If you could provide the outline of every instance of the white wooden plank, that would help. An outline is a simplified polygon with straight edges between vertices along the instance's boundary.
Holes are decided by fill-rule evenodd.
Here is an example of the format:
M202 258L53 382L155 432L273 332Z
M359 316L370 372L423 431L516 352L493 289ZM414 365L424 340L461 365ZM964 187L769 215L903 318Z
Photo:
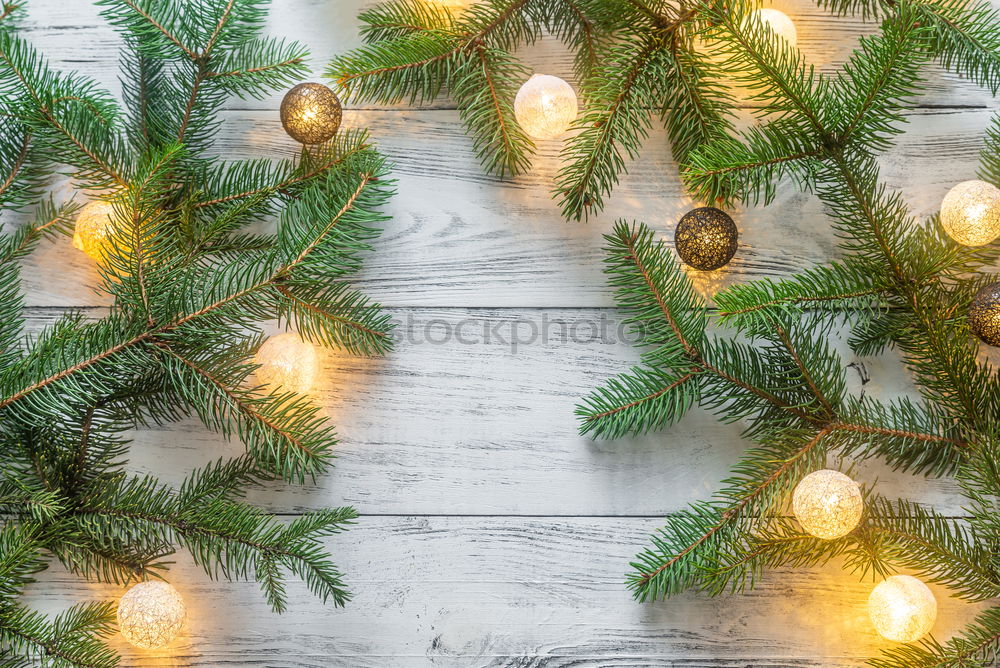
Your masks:
M693 592L656 604L636 604L622 585L628 563L658 525L656 520L619 518L482 518L362 517L359 525L329 543L356 597L345 610L321 606L298 582L289 587L292 604L284 617L271 616L254 583L212 583L182 555L168 577L184 596L190 614L187 633L165 652L139 652L123 646L126 666L262 666L292 668L346 666L354 668L396 666L594 668L606 666L659 666L710 668L746 666L840 668L857 666L887 644L872 631L865 606L872 584L831 565L816 571L779 569L766 574L753 592L711 598ZM45 584L32 587L32 603L47 611L60 609L71 601L118 597L120 588L84 584L54 568ZM948 638L981 607L951 599L945 590L934 588L940 606L934 636Z
M397 350L383 359L361 359L326 351L316 397L339 428L336 469L305 487L280 484L250 493L253 500L279 513L348 503L369 514L601 515L660 516L711 495L749 444L740 436L742 425L722 425L715 416L696 409L676 426L642 437L599 442L578 436L574 408L580 399L610 376L626 371L638 352L621 338L619 316L609 310L404 309L392 311L399 325ZM132 460L135 467L177 484L192 467L242 451L238 443L228 444L193 420L137 434ZM950 514L961 514L963 501L952 481L895 474L873 462L863 466L858 477L886 496L915 498ZM866 394L887 397L910 392L909 382L899 363L890 359L865 361ZM855 392L862 390L860 376L853 367L846 372ZM845 365L856 361L842 344ZM33 317L34 328L53 314Z
M399 191L386 209L392 215L356 283L366 293L388 305L449 306L610 306L614 303L603 273L602 237L617 218L644 220L671 240L675 221L694 204L681 185L662 132L653 133L640 159L633 163L602 215L588 223L565 223L549 193L558 167L556 147L549 147L530 174L505 182L483 174L453 111L417 112L355 112L347 115L349 125L368 128L393 163ZM696 284L708 297L723 285L769 276L778 277L837 257L836 238L818 200L790 184L781 187L774 204L734 211L741 232L741 246L734 261L717 272L695 272ZM909 113L905 134L883 160L885 182L903 193L917 216L935 213L945 192L955 183L975 176L984 131L992 117L987 110L924 110ZM29 305L92 305L106 302L92 294L97 278L92 262L65 240L45 246L27 260L24 275ZM219 140L219 153L228 157L293 155L295 149L271 113L234 111Z
M171 577L192 607L192 630L167 657L128 654L126 666L571 666L652 665L709 668L755 666L857 666L881 644L868 627L863 605L870 587L837 570L775 572L752 594L711 599L692 594L648 607L632 603L621 582L629 560L666 513L709 495L744 448L738 430L697 412L680 424L649 437L597 443L576 436L572 408L580 396L636 359L636 351L622 341L557 338L521 345L516 352L500 340L432 344L418 339L466 321L465 334L497 327L505 341L514 324L558 320L574 325L616 318L600 269L600 238L615 217L643 218L669 235L674 221L688 206L661 133L655 133L603 216L588 225L563 224L549 196L559 143L546 143L532 173L507 183L483 175L448 100L441 100L421 110L348 112L347 124L368 127L397 165L400 192L389 209L393 216L358 286L392 306L405 336L395 353L380 361L327 355L319 398L341 428L338 468L306 488L280 486L252 493L251 500L280 513L352 502L366 515L360 526L331 543L358 597L346 611L322 606L296 584L290 614L274 618L260 599L255 584L212 584L184 558ZM907 134L884 162L887 180L922 214L932 213L950 184L973 175L988 109L932 109L913 111ZM773 206L737 214L744 240L739 259L725 272L699 279L708 294L726 282L789 272L835 256L834 239L816 201L788 187ZM82 69L117 90L116 38L88 3L33 0L27 35L61 68ZM361 0L280 0L270 30L312 46L314 71L335 53L357 44L354 19ZM96 305L90 263L63 243L46 246L26 263L27 302L37 306ZM175 482L197 464L240 450L187 423L137 435L134 466ZM293 148L279 128L276 96L260 102L234 102L219 140L219 153L232 157L290 154ZM784 8L797 20L803 52L827 72L872 28L852 18L831 19L801 0ZM915 480L872 466L858 474L888 496L909 496L956 515L962 500L948 482ZM33 590L32 601L49 610L113 592L53 569ZM950 75L931 74L923 101L927 105L994 106L989 96ZM864 361L873 379L864 390L888 396L908 389L895 360ZM525 61L541 71L567 75L570 62L562 49L549 40L526 51ZM935 635L950 636L975 608L949 600L938 590L942 609ZM31 327L50 321L58 309L35 309Z
M117 56L121 42L114 30L100 17L97 8L86 2L67 3L61 0L31 0L29 17L23 24L25 34L42 49L55 67L67 70L82 70L116 94L120 89ZM283 0L273 3L267 33L303 43L311 50L309 65L317 81L331 58L362 44L358 31L357 15L362 8L376 3L369 0ZM810 63L826 74L833 74L857 46L859 36L877 33L879 24L856 17L831 16L809 0L777 0L769 5L786 12L797 25L799 48ZM919 104L971 106L994 106L992 94L932 64L925 71L924 91ZM517 56L535 71L561 76L574 83L571 54L553 37L521 49ZM232 108L276 109L282 95L276 94L261 100L232 101ZM449 109L455 106L445 96L435 101L418 106L425 108ZM385 107L400 109L412 108L408 103ZM741 104L748 104L745 96L740 95ZM373 107L365 102L361 108Z

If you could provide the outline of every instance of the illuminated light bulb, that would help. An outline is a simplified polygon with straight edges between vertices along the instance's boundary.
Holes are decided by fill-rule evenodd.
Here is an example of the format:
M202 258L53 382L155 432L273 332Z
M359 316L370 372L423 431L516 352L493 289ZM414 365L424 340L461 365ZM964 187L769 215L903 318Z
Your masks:
M970 180L959 183L949 190L941 203L940 218L941 224L948 236L958 243L967 246L980 246L990 243L1000 235L1000 190L991 184L978 180Z
M914 577L906 575L894 575L878 584L872 591L869 598L869 615L878 633L888 640L903 643L916 641L928 633L934 625L937 615L937 604L934 595L926 584Z
M831 470L818 470L804 477L796 487L793 493L793 512L803 529L809 534L822 539L830 540L842 537L854 529L860 521L863 511L863 496L857 483L849 477L837 471Z
M517 122L525 133L534 139L545 140L557 137L566 132L577 115L578 107L577 97L572 87L565 81L555 76L535 74L519 88L514 101L514 111Z
M752 16L754 21L767 24L770 29L773 33L787 42L789 46L795 47L797 43L797 31L794 23L786 14L778 10L769 8L762 8L753 12Z
M675 248L682 261L692 268L703 271L712 271L726 265L734 256L738 247L738 230L734 221L727 213L714 207L699 207L686 213L677 224L674 235Z
M74 247L84 252L96 261L101 263L112 246L111 237L114 230L114 208L111 202L100 200L94 200L82 207L77 216L72 243Z
M254 359L259 366L256 372L258 381L271 387L303 394L308 393L313 387L318 371L319 364L317 351L313 345L301 339L297 333L289 332L271 337L261 346Z
M285 131L294 139L303 144L317 144L325 142L334 136L339 128L342 117L342 108L340 100L330 88L316 83L301 83L290 89L283 98L280 108L280 118Z
M123 595L118 604L117 617L119 629L124 639L134 646L145 649L157 649L168 645L179 633L183 625L186 613L183 600L174 587L164 581L147 581L136 584Z

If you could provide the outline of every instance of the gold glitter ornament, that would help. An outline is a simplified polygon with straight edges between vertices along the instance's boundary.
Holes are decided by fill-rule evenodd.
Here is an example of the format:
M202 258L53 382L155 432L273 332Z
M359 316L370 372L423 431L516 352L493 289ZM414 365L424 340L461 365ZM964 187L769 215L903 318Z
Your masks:
M82 207L77 215L72 242L74 247L84 252L97 262L103 261L112 246L111 237L114 230L114 208L111 202L100 200L92 200Z
M869 615L878 633L888 640L903 643L914 642L928 633L934 625L937 615L937 606L935 597L926 584L914 577L907 575L894 575L878 584L872 591L869 598Z
M941 225L950 238L958 243L967 246L980 246L988 244L1000 236L1000 190L991 184L978 180L969 180L957 184L948 192L942 201L940 212Z
M980 289L975 296L969 308L967 319L971 331L983 342L992 346L1000 346L1000 283L993 283Z
M183 600L177 591L169 583L154 580L138 583L128 590L121 598L118 605L117 616L119 629L124 639L134 646L145 649L157 649L168 645L179 633L183 625L186 614Z
M289 332L271 337L260 347L255 357L255 361L259 366L256 372L258 381L274 388L304 394L309 392L313 387L319 368L318 355L314 346L308 342L302 340L297 333Z
M340 100L330 88L316 83L301 83L290 89L283 98L280 108L280 118L285 131L294 139L303 144L317 144L325 142L334 136L340 125L342 117L342 108Z
M849 477L837 471L825 469L811 473L803 478L796 487L793 493L793 513L804 530L811 535L826 540L839 538L851 532L858 525L863 513L863 497L859 485Z
M751 20L766 24L774 34L787 42L789 46L795 47L797 43L797 31L794 23L788 16L779 10L768 8L762 8L755 11L751 14Z
M535 74L521 86L515 97L514 104L515 117L522 130L532 138L540 140L554 139L567 131L578 112L578 104L577 97L572 87L565 81L555 76Z
M720 268L729 262L735 254L738 244L738 231L734 222L728 214L714 207L699 207L685 214L679 222L675 230L674 239L675 247L682 261L686 264L698 270L708 271Z

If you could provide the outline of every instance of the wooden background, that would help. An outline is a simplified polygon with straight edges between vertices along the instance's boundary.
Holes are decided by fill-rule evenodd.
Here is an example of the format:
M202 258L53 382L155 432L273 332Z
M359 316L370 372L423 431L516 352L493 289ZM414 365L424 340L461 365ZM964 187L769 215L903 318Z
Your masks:
M642 438L599 443L577 436L573 408L579 397L638 358L618 333L619 318L601 272L601 237L617 217L642 219L669 237L677 218L693 204L682 190L662 132L654 132L602 216L588 224L566 223L549 197L560 142L545 142L530 174L505 182L482 174L453 106L444 99L421 108L350 108L344 115L348 126L366 126L395 164L398 190L385 231L357 285L389 308L398 323L398 350L380 360L327 354L321 396L343 435L336 469L311 486L278 486L252 494L252 500L287 518L310 508L354 504L362 515L357 527L329 542L356 598L345 610L322 606L298 583L291 584L292 606L285 616L272 616L253 583L212 582L181 553L169 578L188 602L188 632L166 652L144 653L122 646L129 666L609 666L856 666L884 645L867 623L866 599L872 585L834 567L819 571L782 570L768 574L753 592L710 599L693 593L655 604L635 604L622 583L629 561L666 514L711 494L744 447L737 425L725 426L698 410L669 430ZM908 131L883 162L886 181L903 192L917 214L932 214L952 183L975 176L979 146L995 105L988 94L937 70L930 70L921 103L907 113ZM770 207L736 212L742 246L729 268L696 278L707 295L726 283L789 273L836 256L835 239L817 201L789 185ZM84 0L32 0L25 33L59 68L83 70L117 92L117 37ZM25 280L32 327L41 327L72 306L103 313L92 264L65 240L45 246L25 263ZM275 0L271 33L308 43L316 76L331 56L358 44L355 16L365 0ZM193 466L240 451L191 422L136 435L133 466L176 482ZM231 102L217 143L225 157L291 155L296 149L279 127L276 98ZM830 18L803 0L776 4L797 22L800 48L819 69L834 70L871 26L856 18ZM951 482L909 478L868 466L859 475L887 495L909 496L953 515L961 514L961 499ZM55 612L75 601L121 595L119 589L79 582L55 567L32 590L35 606ZM844 355L854 390L880 394L912 391L896 359L856 360ZM558 44L547 40L522 54L537 71L569 77L571 60ZM933 633L944 640L976 611L937 589L941 612Z

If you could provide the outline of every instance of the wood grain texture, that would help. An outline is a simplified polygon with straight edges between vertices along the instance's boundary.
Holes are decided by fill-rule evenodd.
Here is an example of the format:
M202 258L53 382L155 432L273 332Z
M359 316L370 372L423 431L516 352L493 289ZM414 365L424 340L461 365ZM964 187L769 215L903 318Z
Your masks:
M335 469L314 483L300 487L278 484L250 493L250 499L277 513L295 513L309 508L352 504L367 514L629 516L659 517L712 494L749 443L741 438L742 424L723 424L706 411L694 410L680 424L643 437L598 442L578 436L574 407L580 398L609 377L626 370L639 359L615 311L583 309L393 309L398 351L382 359L360 359L325 351L316 397L337 425L341 440ZM190 469L242 451L240 443L228 443L193 420L137 433L132 462L136 469L178 483ZM962 498L953 482L894 473L872 461L861 467L858 478L890 497L906 497L917 487L921 498L947 514L961 515ZM850 391L887 398L909 391L908 381L895 359L858 360L840 343ZM32 329L52 319L59 311L32 311Z
M752 592L709 598L692 592L655 606L634 603L622 584L629 560L658 525L656 519L618 518L364 517L356 528L332 540L330 546L347 572L355 598L345 610L323 606L297 584L290 587L293 604L282 618L271 615L253 583L213 584L183 557L172 575L191 611L187 635L178 640L170 657L130 652L135 666L259 666L297 668L415 666L553 668L597 668L603 666L665 666L691 668L820 666L827 668L855 667L885 644L869 627L866 604L871 585L833 565L814 571L780 570L769 572ZM65 601L118 596L121 590L85 584L66 574L52 573L35 598L42 609L58 609ZM933 633L944 637L954 632L972 606L948 598L940 588L934 588L942 607Z
M119 90L117 64L112 56L119 50L121 41L99 15L98 9L83 1L32 0L29 18L23 25L30 40L43 49L53 65L61 69L82 69L112 91ZM362 8L376 4L370 0L275 0L268 27L270 34L303 43L312 51L309 62L318 80L331 57L362 44L357 29L356 16ZM799 49L818 71L832 75L858 45L859 37L877 33L877 23L852 16L832 16L808 0L776 0L768 5L786 12L796 23ZM925 86L919 104L935 106L995 106L991 95L969 82L936 66L931 66L924 72ZM519 52L517 57L536 71L556 75L577 83L573 78L572 57L556 39L547 37ZM281 94L260 99L234 102L233 108L276 110ZM454 105L445 97L420 105L424 109L453 109ZM412 109L411 105L355 105L348 100L348 106L365 108ZM990 0L999 7L1000 1Z
M692 205L682 190L663 132L654 132L601 216L587 225L564 223L548 194L558 167L559 142L544 142L530 174L506 182L482 174L451 102L444 98L419 108L347 105L346 125L367 128L395 165L399 191L387 210L392 217L356 285L388 306L397 326L397 351L378 361L326 353L318 398L339 427L338 466L310 486L254 489L250 500L289 518L307 509L351 503L363 513L358 526L329 543L356 596L343 611L323 606L296 582L288 615L271 616L254 583L213 583L182 554L171 577L192 610L188 634L166 653L149 654L122 647L126 666L273 666L286 668L415 666L553 668L613 666L670 666L678 668L855 667L882 646L869 627L864 606L870 586L837 568L770 572L753 592L712 599L693 593L649 606L633 603L622 582L630 559L669 513L711 493L746 446L739 429L697 410L674 427L640 438L596 442L577 436L573 408L581 396L637 360L639 354L619 333L620 318L601 272L601 237L618 217L646 220L669 238L677 218ZM931 215L952 183L974 176L982 134L996 106L989 94L933 68L904 134L882 162L886 183L901 190L917 215ZM738 258L724 271L695 276L707 297L724 284L789 273L837 257L835 238L817 200L789 186L781 189L774 205L735 212L742 234ZM88 1L32 0L26 34L59 68L81 69L117 91L117 39ZM88 260L63 240L45 245L24 264L30 331L38 331L74 305L99 318L107 304L91 290L97 278ZM366 0L275 0L270 32L309 44L317 74L330 56L359 44L354 16ZM187 421L136 435L132 467L177 483L192 467L242 449ZM229 158L294 154L277 121L277 97L230 104L218 142L218 153ZM830 18L804 0L782 0L775 5L796 19L803 53L823 71L832 71L873 26L853 17ZM887 496L906 496L959 516L962 500L952 482L902 476L870 463L858 475ZM857 360L843 353L851 390L885 397L913 392L896 358ZM77 601L119 596L120 590L81 582L54 567L32 590L31 601L47 612ZM546 39L523 52L524 60L538 71L568 76L571 60L555 41ZM937 591L942 610L934 634L945 638L978 610Z
M364 112L347 113L346 124L370 128L375 140L393 163L398 192L386 209L391 218L355 284L375 299L392 306L578 307L613 306L612 294L603 275L603 236L618 218L643 220L671 239L677 219L694 204L684 191L662 132L654 132L600 217L586 224L564 222L549 194L557 167L557 147L550 147L530 174L506 182L482 174L455 111ZM692 273L696 284L707 297L724 285L768 276L779 277L839 256L834 233L818 199L787 183L771 205L733 211L740 230L740 247L734 260L723 270ZM917 216L935 214L945 193L957 181L975 177L984 132L993 114L982 109L920 109L909 113L906 131L882 160L886 184L901 191ZM26 261L27 303L34 305L101 304L89 287L98 282L90 260L64 240L45 246ZM275 112L230 112L219 138L218 151L229 158L294 155L295 147L282 131ZM56 277L46 268L60 266Z

